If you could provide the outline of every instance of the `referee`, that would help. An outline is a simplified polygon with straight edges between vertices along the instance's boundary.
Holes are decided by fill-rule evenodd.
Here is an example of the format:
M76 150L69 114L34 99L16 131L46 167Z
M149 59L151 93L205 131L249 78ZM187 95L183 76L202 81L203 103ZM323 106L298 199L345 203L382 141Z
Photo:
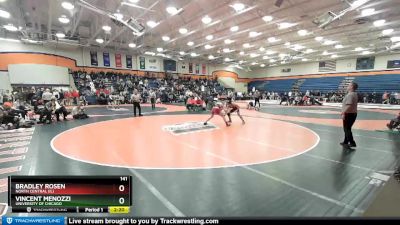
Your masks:
M356 147L356 143L354 140L351 129L356 120L357 116L358 95L356 91L358 88L358 84L353 82L348 86L347 90L348 92L343 101L342 106L342 111L343 127L345 135L344 141L340 144L345 147Z
M136 108L138 108L139 112L139 116L144 116L141 113L141 108L140 104L141 100L141 96L139 92L135 89L134 92L131 97L131 100L133 104L134 113L134 117L136 117Z

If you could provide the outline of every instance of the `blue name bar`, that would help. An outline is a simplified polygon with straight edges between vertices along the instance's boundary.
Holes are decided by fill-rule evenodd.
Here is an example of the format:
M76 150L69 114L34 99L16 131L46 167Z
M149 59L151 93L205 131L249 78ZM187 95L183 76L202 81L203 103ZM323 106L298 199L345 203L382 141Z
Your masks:
M65 218L63 217L2 217L2 224L5 225L64 225L65 223Z

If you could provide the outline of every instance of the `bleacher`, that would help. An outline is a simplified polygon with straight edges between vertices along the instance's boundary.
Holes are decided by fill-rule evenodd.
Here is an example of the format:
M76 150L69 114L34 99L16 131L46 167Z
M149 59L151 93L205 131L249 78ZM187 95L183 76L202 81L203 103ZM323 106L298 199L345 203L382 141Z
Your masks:
M292 87L292 86L297 79L286 79L284 80L278 80L260 81L256 81L250 82L248 86L249 90L252 90L253 87L257 88L256 89L261 91L278 92L278 93L287 92L291 91Z
M399 92L400 90L400 74L384 74L386 75L382 75L360 76L356 76L354 81L359 84L359 92L370 92L383 93L386 91L390 92L388 93L395 92Z
M305 79L304 83L299 87L300 92L304 93L308 90L318 90L322 93L326 93L334 90L338 90L338 87L340 83L343 79L345 77L323 77L321 78L309 78Z

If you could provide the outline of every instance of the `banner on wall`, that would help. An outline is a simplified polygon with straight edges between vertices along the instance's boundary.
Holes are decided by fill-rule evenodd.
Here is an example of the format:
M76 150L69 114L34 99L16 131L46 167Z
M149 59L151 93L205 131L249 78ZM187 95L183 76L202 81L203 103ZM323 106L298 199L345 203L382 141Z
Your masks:
M200 64L196 64L195 71L196 74L200 74Z
M145 57L139 57L139 61L140 69L144 70L145 68Z
M105 67L110 67L110 57L108 52L103 52L103 62Z
M93 51L90 51L90 55L91 65L94 66L98 66L97 52Z
M126 62L127 68L132 68L132 56L130 55L126 55Z
M116 67L122 67L122 65L121 54L115 54L115 61Z
M206 64L202 64L202 74L205 74L203 75L207 74L206 68Z
M191 63L189 63L189 73L193 73L193 64Z

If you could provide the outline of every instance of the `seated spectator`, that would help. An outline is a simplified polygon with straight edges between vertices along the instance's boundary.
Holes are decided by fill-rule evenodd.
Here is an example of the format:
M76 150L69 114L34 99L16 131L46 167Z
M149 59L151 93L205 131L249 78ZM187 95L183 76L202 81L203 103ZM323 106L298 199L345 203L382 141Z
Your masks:
M395 118L391 120L390 121L387 125L388 129L392 130L393 129L397 128L400 124L400 111L399 113L396 118Z
M381 103L384 104L390 104L389 99L390 101L390 96L388 92L386 91L385 91L382 97L383 102Z
M72 115L74 119L85 119L90 117L85 113L85 111L83 105L83 104L81 101L77 106L73 107L72 111Z
M8 102L5 102L1 108L0 111L1 111L0 114L2 114L0 119L2 123L8 125L8 129L16 128L17 130L19 127L19 123L21 118L19 116L12 108L12 103Z

